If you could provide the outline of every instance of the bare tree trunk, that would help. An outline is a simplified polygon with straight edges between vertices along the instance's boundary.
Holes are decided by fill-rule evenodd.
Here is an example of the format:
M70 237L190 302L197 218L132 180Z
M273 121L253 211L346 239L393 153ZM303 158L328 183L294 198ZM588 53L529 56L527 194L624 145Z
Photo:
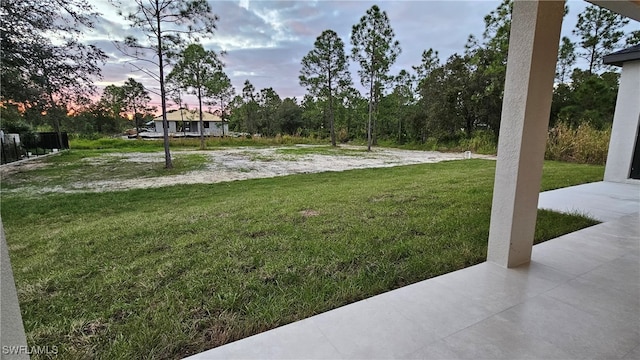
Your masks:
M334 123L333 97L331 85L331 73L329 70L329 75L328 79L329 85L329 113L330 129L331 143L333 147L337 147L336 141L336 137Z
M204 132L204 125L202 107L202 100L201 89L202 88L198 87L198 91L199 111L200 131L200 149L203 150L207 147L205 145ZM198 82L199 84L199 79Z
M373 80L374 76L374 72L372 71L370 79L370 96L369 100L368 119L367 140L368 140L367 151L371 151L372 141L372 123L373 101L373 92L374 82Z
M156 14L157 25L159 69L161 100L163 124L163 134L165 158L165 169L173 169L169 146L169 133L166 109L166 95L165 91L163 62L161 28L160 14L158 11ZM160 9L159 0L155 0L156 9Z

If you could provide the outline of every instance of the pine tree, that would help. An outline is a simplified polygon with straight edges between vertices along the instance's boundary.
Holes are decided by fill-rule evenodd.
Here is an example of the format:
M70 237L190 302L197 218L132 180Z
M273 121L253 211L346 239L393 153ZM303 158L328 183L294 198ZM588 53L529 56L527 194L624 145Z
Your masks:
M212 35L218 17L211 12L211 7L206 0L135 0L126 2L128 8L130 4L135 9L130 13L124 14L120 11L124 18L130 22L132 27L141 30L143 34L142 41L129 35L124 41L116 41L115 43L119 50L133 59L131 65L159 82L163 123L163 133L165 157L165 168L169 169L173 168L169 147L168 123L166 116L166 109L165 68L168 58L176 54L184 43L186 38L197 39L198 35L207 37ZM139 59L157 66L157 72L136 64ZM124 7L121 0L111 0L119 9ZM154 56L146 56L146 52L151 52Z
M315 96L323 99L327 101L329 110L329 119L330 133L332 146L336 146L335 122L334 109L335 96L345 88L351 85L351 78L348 69L347 57L344 51L344 43L333 30L325 30L315 41L314 48L302 60L302 65L301 74L299 77L301 86L306 86L308 91Z
M394 41L395 34L391 26L386 12L380 10L378 6L374 4L352 29L351 40L352 46L352 58L358 62L361 68L358 72L361 78L361 85L369 87L369 103L367 133L368 145L368 151L370 151L373 139L372 118L374 108L378 101L381 94L381 86L387 79L387 73L401 51L398 41Z
M589 61L588 73L597 73L603 66L601 62L602 57L618 48L620 40L622 40L624 33L621 29L628 23L627 19L607 9L593 5L589 5L578 17L578 23L572 33L580 38L579 44L583 51L577 54Z

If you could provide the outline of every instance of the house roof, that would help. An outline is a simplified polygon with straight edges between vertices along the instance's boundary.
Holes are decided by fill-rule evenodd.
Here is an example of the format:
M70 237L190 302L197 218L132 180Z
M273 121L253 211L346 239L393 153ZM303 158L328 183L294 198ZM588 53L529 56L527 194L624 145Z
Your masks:
M198 111L194 110L181 109L179 110L173 110L167 111L167 121L199 121ZM222 120L219 116L209 112L203 111L203 121L217 122L221 122ZM161 115L154 118L154 121L162 121L162 115Z
M609 54L603 57L603 63L607 65L611 65L620 66L625 62L637 60L640 60L640 44Z

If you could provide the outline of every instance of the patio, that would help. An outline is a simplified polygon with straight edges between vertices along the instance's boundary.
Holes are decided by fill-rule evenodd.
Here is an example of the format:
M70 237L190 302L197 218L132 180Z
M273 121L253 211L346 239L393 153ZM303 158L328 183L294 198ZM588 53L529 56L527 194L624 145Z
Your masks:
M338 359L342 358L492 359L539 358L576 359L581 358L640 359L640 229L639 225L640 184L625 184L625 190L617 195L607 191L620 184L595 183L541 193L541 205L564 204L573 210L588 213L603 208L615 219L534 246L530 264L508 269L493 263L487 262L389 292L217 348L193 356L188 359ZM587 188L592 197L582 198L573 196ZM577 201L574 205L567 203L569 196Z

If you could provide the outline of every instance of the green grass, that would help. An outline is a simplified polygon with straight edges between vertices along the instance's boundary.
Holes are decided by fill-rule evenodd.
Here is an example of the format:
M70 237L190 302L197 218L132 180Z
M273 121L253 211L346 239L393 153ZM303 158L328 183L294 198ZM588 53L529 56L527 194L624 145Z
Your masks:
M162 151L164 144L162 139L143 140L112 138L102 138L97 140L79 139L70 140L70 148L81 150L93 150L108 149L112 152L115 150L126 151L149 152ZM235 147L243 147L247 146L256 147L263 147L302 144L326 144L328 140L319 140L303 137L298 137L285 135L271 138L263 137L257 137L248 139L243 137L239 138L226 137L222 138L206 138L206 144L207 148ZM171 138L170 143L170 149L190 149L195 150L200 148L200 138Z
M297 175L276 178L106 193L54 194L33 198L3 193L1 209L29 345L58 346L61 358L179 358L306 317L392 289L485 261L495 161L470 160L432 164ZM543 190L601 180L604 167L546 162ZM539 211L536 243L596 223L583 217Z
M123 161L121 154L126 153L110 150L67 150L57 155L35 160L45 165L32 170L22 171L2 179L2 190L20 190L26 187L68 187L72 184L77 184L108 179L113 180L124 180L145 177L155 177L180 174L204 168L209 160L205 155L182 152L173 154L173 169L169 170L164 169L164 158L159 155L159 161L153 162L143 162Z

